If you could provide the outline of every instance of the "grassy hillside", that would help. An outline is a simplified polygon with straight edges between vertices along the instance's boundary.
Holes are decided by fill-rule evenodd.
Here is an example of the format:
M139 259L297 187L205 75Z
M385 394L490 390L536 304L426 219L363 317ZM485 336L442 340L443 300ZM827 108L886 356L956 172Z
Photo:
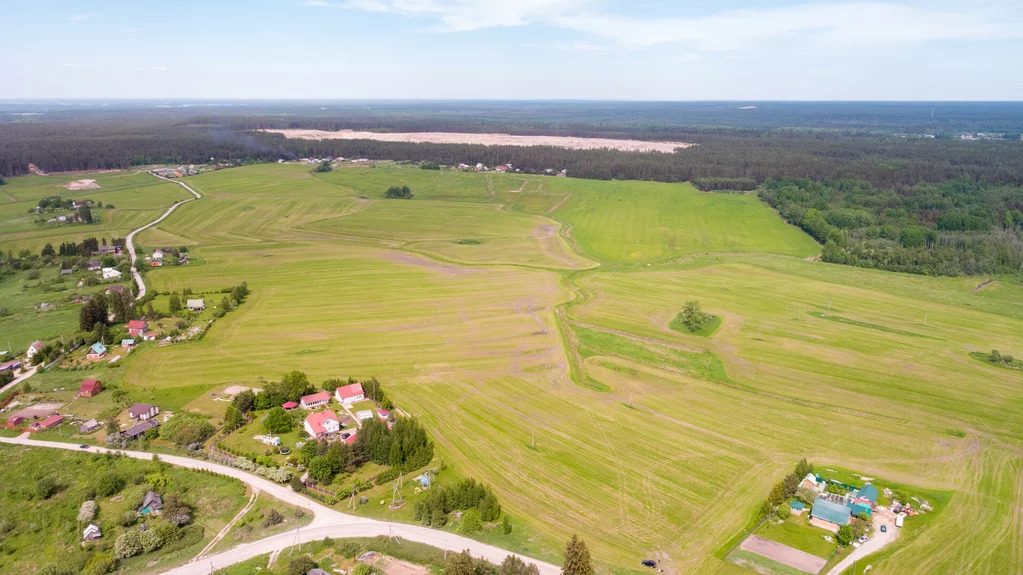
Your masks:
M207 198L185 205L139 242L187 241L200 265L152 270L145 279L156 289L214 289L246 280L253 292L244 305L216 323L203 340L134 353L119 381L167 409L223 410L204 395L232 384L253 385L291 369L304 370L315 383L336 376L379 377L399 406L423 419L444 460L492 485L507 511L555 541L580 531L604 570L636 569L640 558L656 557L676 572L742 572L714 554L741 531L773 484L802 457L934 490L955 491L947 510L874 563L872 573L927 572L1011 573L1023 564L1019 543L1023 519L1011 511L1023 503L1022 374L970 359L973 350L1023 354L1023 286L999 280L971 294L980 280L907 276L804 261L817 245L750 196L699 193L685 185L437 172L392 166L349 168L314 177L306 166L261 165L188 178ZM690 298L723 320L710 337L683 334L668 326ZM411 201L381 198L390 185L409 185L417 194Z

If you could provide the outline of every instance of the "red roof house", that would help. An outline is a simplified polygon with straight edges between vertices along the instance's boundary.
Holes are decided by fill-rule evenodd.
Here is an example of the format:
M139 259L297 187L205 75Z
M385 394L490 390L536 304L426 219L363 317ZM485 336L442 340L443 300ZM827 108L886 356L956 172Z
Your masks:
M338 387L335 393L335 398L339 403L348 404L365 399L365 393L360 383L354 383L344 386Z
M103 388L100 381L93 379L85 379L82 384L79 393L79 397L92 397L101 392Z
M305 409L311 409L328 404L330 400L330 394L325 391L301 397L300 404Z
M304 427L307 433L312 437L319 437L338 432L340 429L340 421L337 415L331 410L326 410L321 412L312 413L307 416L304 423Z
M127 326L128 332L131 337L136 337L140 336L145 332L147 328L147 324L145 320L133 320L128 322Z
M39 422L32 423L29 428L29 431L39 431L51 429L59 425L63 422L64 418L62 415L54 414Z
M285 410L291 410L297 407L298 407L299 403L292 401L288 401L283 404L282 407Z

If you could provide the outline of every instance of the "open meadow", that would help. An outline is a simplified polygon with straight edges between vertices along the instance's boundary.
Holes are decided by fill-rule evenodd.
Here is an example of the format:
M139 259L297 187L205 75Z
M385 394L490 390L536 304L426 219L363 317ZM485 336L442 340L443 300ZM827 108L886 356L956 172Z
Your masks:
M722 558L774 485L802 458L953 495L938 517L903 537L874 561L871 573L931 572L1010 573L1023 567L1023 373L978 362L968 353L996 349L1023 357L1023 286L1008 277L971 292L985 278L927 278L811 262L820 247L752 195L700 193L687 184L577 180L565 178L423 170L386 164L313 174L308 166L270 164L222 170L185 179L205 198L184 205L135 241L146 248L187 244L197 263L149 270L145 280L154 290L216 290L245 281L253 292L239 308L215 322L201 341L143 349L111 373L125 389L168 410L193 410L220 418L225 404L209 400L209 393L236 384L256 387L295 368L317 383L332 377L378 377L397 406L422 419L442 458L464 475L488 482L509 514L555 545L577 532L587 541L602 571L635 571L643 558L658 559L667 573L748 573ZM689 299L722 320L710 336L684 334L669 325ZM414 199L386 199L383 191L394 185L411 187ZM1 192L30 188L15 177ZM27 240L2 236L2 247Z

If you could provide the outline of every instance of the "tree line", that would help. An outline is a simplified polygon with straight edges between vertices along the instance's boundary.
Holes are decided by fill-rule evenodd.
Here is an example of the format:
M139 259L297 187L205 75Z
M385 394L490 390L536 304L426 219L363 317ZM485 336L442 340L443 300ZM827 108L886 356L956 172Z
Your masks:
M848 179L818 181L788 178L768 181L760 189L759 195L787 221L802 228L824 246L822 260L834 263L929 275L952 275L1019 272L1023 263L1023 187L1005 184L985 183L964 177L939 183L883 188L862 180Z

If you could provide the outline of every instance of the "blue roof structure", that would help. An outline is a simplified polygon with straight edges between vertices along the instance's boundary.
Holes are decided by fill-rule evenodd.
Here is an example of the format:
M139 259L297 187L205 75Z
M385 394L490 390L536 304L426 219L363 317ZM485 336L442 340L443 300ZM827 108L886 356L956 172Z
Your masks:
M792 501L790 504L790 508L797 511L805 509L805 504L801 501Z
M814 502L811 513L811 517L817 518L840 525L844 525L850 523L850 508L842 504L834 503L822 498L817 498Z
M878 489L871 484L868 483L858 490L858 497L862 497L868 499L872 504L876 504L879 493Z
M858 515L862 513L866 514L869 517L872 513L872 509L869 505L862 503L849 503L848 505L853 515Z
M100 354L106 352L107 350L106 346L100 342L96 342L90 348L93 353Z

